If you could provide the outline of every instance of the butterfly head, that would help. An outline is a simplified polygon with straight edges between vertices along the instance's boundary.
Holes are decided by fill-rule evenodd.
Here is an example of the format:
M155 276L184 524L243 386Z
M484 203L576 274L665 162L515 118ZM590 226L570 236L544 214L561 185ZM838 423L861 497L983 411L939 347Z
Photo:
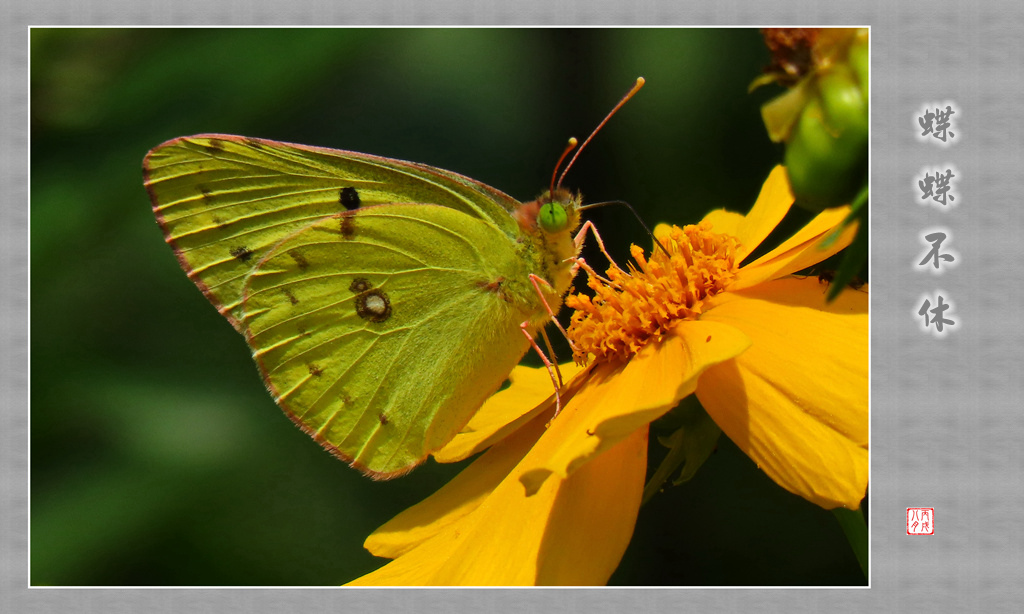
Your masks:
M569 222L568 212L563 204L559 202L548 202L540 206L537 217L537 224L544 232L551 233L561 232L568 226Z
M531 233L539 231L548 236L574 232L580 223L580 196L562 188L557 188L553 191L546 191L536 200L522 204L514 215L522 228Z

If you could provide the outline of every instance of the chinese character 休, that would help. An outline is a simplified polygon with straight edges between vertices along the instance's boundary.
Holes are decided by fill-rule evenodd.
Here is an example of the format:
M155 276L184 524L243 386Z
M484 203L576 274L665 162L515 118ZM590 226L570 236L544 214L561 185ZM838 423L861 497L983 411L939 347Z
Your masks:
M955 325L955 320L945 317L945 313L953 306L949 303L944 303L944 297L938 294L936 307L932 307L931 301L926 298L917 312L917 315L924 317L923 328L927 330L934 325L934 331L940 335L944 332L944 327Z

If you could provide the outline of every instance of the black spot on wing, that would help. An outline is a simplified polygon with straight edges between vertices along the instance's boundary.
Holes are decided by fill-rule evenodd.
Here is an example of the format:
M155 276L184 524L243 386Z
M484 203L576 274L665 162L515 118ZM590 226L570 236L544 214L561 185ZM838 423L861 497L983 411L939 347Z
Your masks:
M352 187L345 187L340 190L339 199L340 204L348 210L356 209L360 207L361 203L360 197L356 189Z
M234 257L242 262L247 262L253 257L254 253L245 246L238 246L230 249L230 254Z
M314 363L308 363L308 369L309 373L315 377L322 377L323 371L319 366Z
M299 299L289 290L285 288L283 292L288 299L291 304L295 305L299 303Z
M378 415L378 419L381 425L386 425L389 423L389 419L387 417L384 413L379 413Z

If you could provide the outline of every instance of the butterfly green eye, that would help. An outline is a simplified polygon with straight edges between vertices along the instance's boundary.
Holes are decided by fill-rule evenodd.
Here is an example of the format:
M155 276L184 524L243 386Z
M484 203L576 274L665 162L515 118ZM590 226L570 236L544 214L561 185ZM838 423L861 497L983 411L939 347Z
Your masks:
M538 216L538 223L543 230L550 233L554 233L564 230L568 224L568 215L565 209L560 203L554 202L550 202L543 205L540 209Z

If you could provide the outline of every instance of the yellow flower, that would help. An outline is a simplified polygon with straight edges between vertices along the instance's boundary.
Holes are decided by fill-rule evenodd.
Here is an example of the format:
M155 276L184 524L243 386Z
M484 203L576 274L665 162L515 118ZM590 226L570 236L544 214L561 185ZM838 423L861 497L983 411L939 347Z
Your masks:
M648 425L694 391L715 422L780 485L824 507L858 508L867 484L867 291L850 289L828 305L818 279L791 276L845 247L856 230L848 227L838 239L832 235L849 211L845 208L825 211L776 249L746 266L739 266L776 226L793 202L782 167L774 169L748 216L714 210L699 225L655 231L668 256L657 245L648 260L634 247L635 266L628 272L610 268L608 280L590 279L596 297L570 296L566 304L577 309L569 332L581 359L590 359L588 367L562 366L571 379L559 393L565 407L553 421L550 382L544 370L519 367L510 376L512 385L489 400L459 436L435 455L440 462L458 461L489 447L488 451L434 495L385 524L365 541L373 555L396 559L351 584L378 585L587 585L607 583L631 538L645 480Z

